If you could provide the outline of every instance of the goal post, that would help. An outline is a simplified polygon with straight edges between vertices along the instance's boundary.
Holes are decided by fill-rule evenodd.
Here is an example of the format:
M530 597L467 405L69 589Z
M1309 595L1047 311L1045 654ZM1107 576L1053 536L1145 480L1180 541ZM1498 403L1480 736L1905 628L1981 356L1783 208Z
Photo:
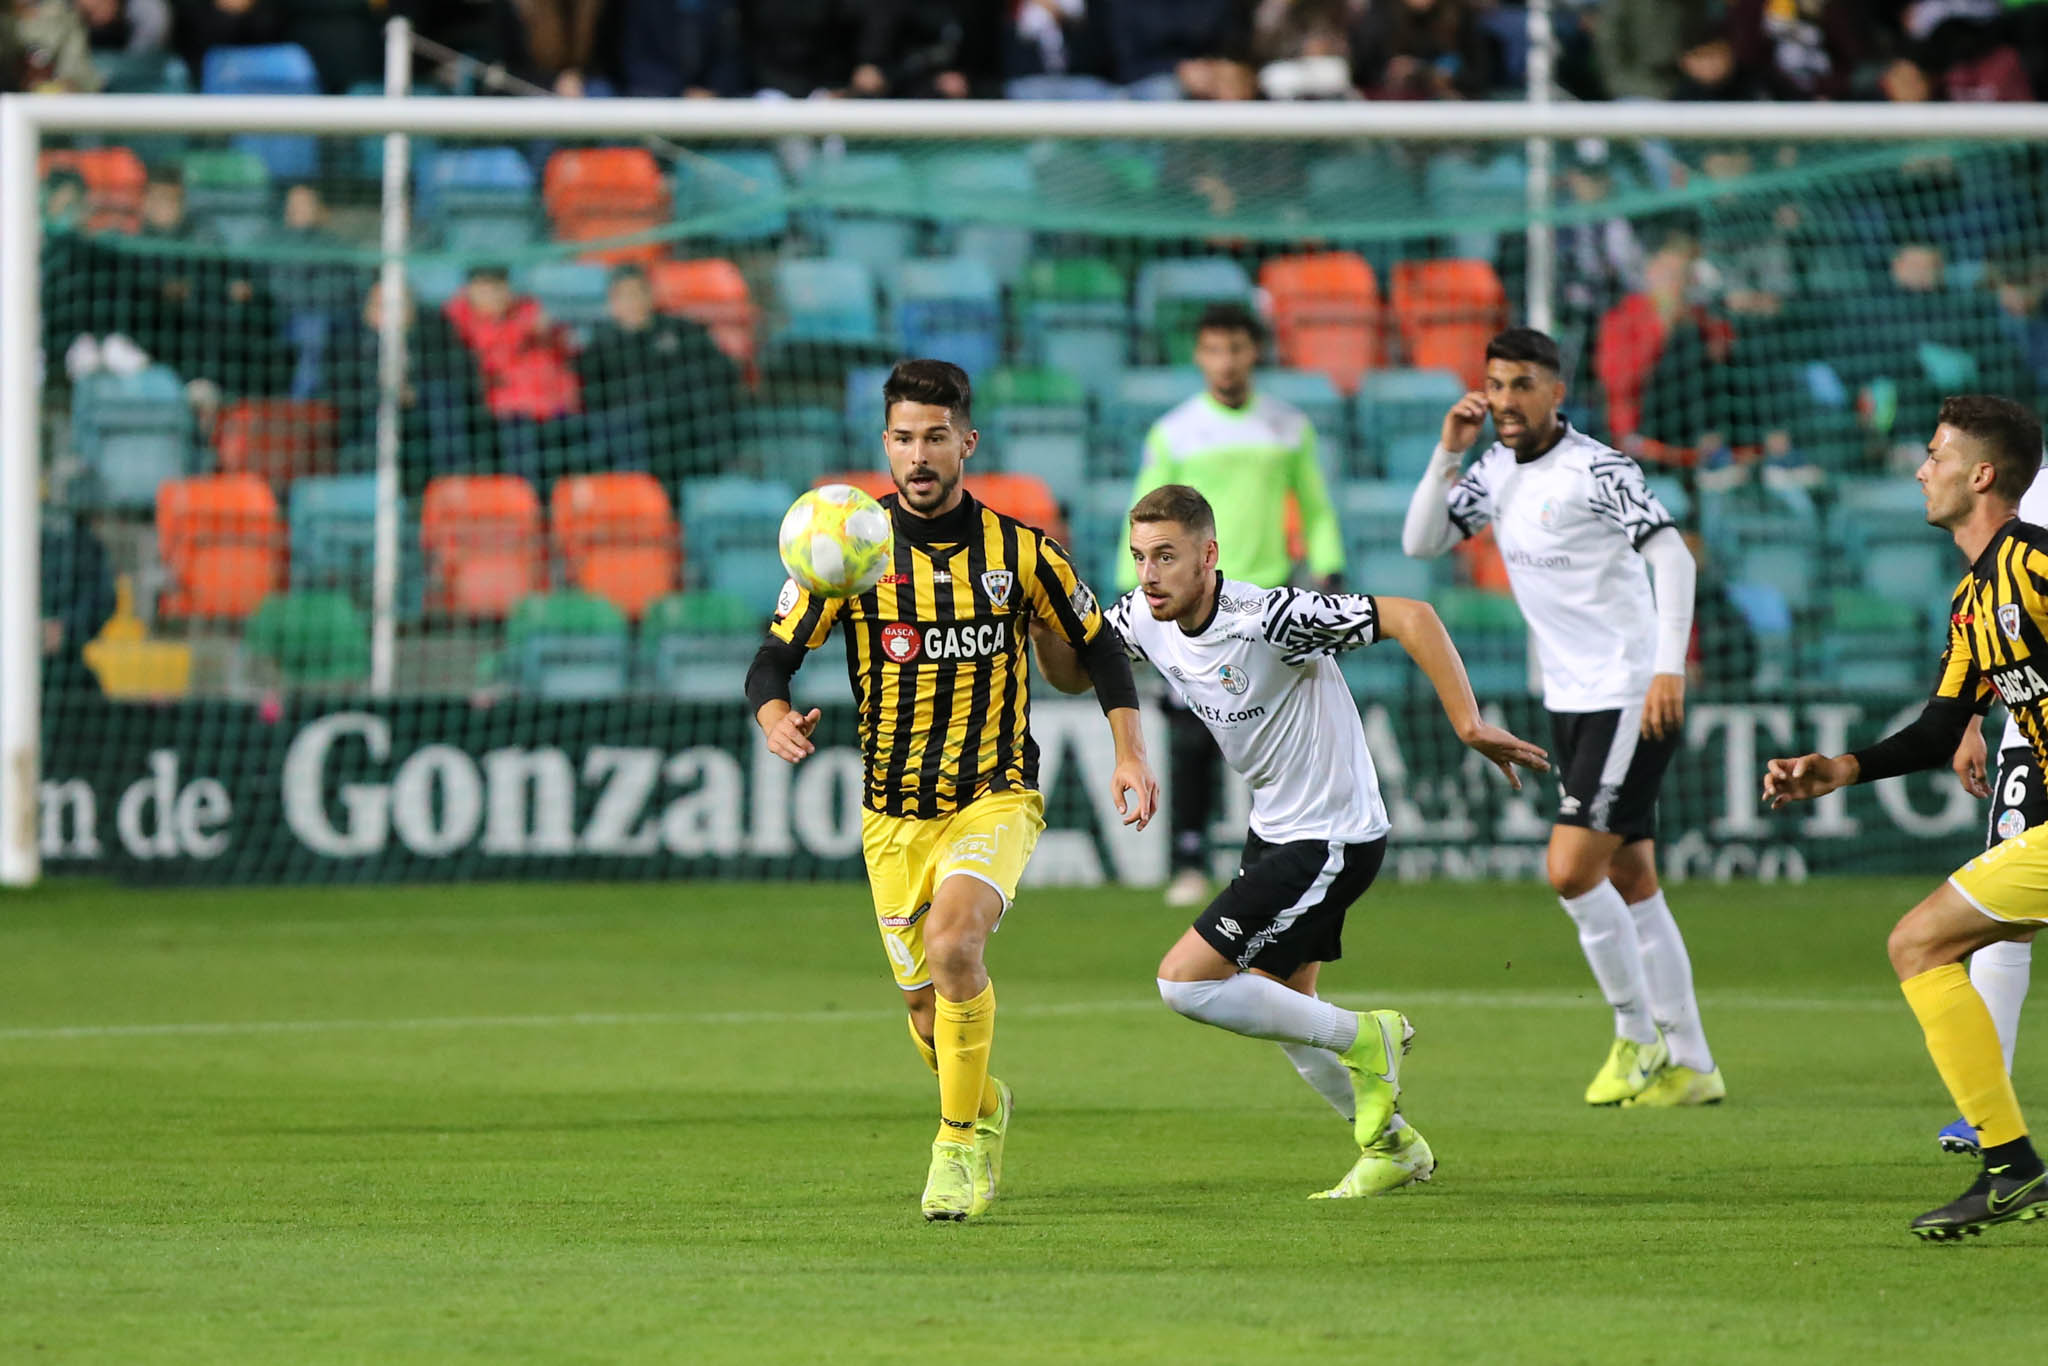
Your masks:
M1613 215L1648 234L1674 208L1691 212L1729 200L1743 228L1766 224L1779 202L1830 203L1846 185L1879 185L1918 155L1978 163L1978 189L2002 175L2000 157L2048 144L2048 107L2033 105L1402 103L1272 104L474 99L391 94L381 97L0 96L0 886L35 883L54 828L70 830L85 806L49 815L41 756L45 738L39 521L46 438L75 439L45 396L46 377L65 360L42 349L39 177L46 149L154 137L382 140L374 241L306 263L376 267L384 297L374 375L358 381L375 414L376 519L367 581L357 586L371 630L363 679L315 697L370 706L413 694L395 624L417 535L401 519L397 467L407 375L398 306L409 266L426 257L447 268L489 259L487 252L421 248L412 211L414 143L542 145L655 141L678 150L667 169L688 168L717 148L825 140L823 145L969 154L979 148L1136 149L1079 204L1072 196L960 206L1028 231L1035 252L1054 257L1078 242L1113 245L1119 265L1228 252L1247 242L1307 251L1369 249L1375 268L1467 233L1528 239L1511 316L1553 319L1571 279L1553 234ZM1389 151L1416 180L1440 157L1527 147L1530 153L1467 212L1453 194L1427 210L1375 201L1367 184L1325 221L1310 203L1259 202L1231 178L1267 158ZM1759 166L1722 186L1647 186L1610 204L1574 204L1558 192L1565 152L1580 139L1624 147L1736 145L1815 150L1796 166ZM2048 216L2037 166L1981 208L2004 252L2048 261ZM1216 148L1224 186L1172 200L1145 180L1148 148ZM797 223L838 211L938 222L948 241L947 207L802 191L772 206ZM696 222L580 244L594 249L712 242L750 211L745 180ZM1798 726L1832 727L1829 697L1805 692L1797 726L1754 696L1739 721L1752 743L1784 742ZM1732 791L1708 783L1699 796L1702 842L1761 838L1762 822L1736 813ZM1817 336L1780 325L1770 383L1789 382L1829 360ZM1857 402L1895 402L1900 390L1886 375L1862 387L1851 375L1833 414L1854 426ZM1929 338L1924 361L1934 372L1970 374L1970 338ZM1960 839L1960 807L1931 818L1922 806L1895 823L1924 838ZM442 776L422 790L431 825L466 800L464 782ZM177 719L139 704L117 710L122 726L219 727L220 717ZM1396 484L1405 467L1378 450L1332 472ZM1931 223L1948 212L1915 189L1891 201L1899 222ZM1710 425L1715 394L1667 393L1693 434ZM521 263L573 257L578 248L544 241L511 253ZM1010 303L999 337L1006 362L1015 359L1023 323ZM1821 816L1822 835L1837 837L1859 820L1845 805ZM262 690L231 679L210 696L256 703ZM352 803L400 800L343 794L327 779L328 816ZM1698 726L1738 726L1709 699ZM1138 356L1153 341L1139 337L1133 357L1163 369L1183 356ZM516 743L507 709L482 729ZM614 762L602 746L570 756L578 766ZM588 827L597 791L577 799L576 829ZM207 825L210 799L192 798L193 829ZM539 803L547 783L532 777L519 801ZM1688 443L1653 433L1653 452ZM1359 410L1348 387L1341 395L1346 422ZM123 792L108 788L95 801L111 810ZM1436 783L1457 767L1437 754ZM1896 420L1908 428L1928 415L1906 411ZM844 365L824 346L817 366ZM820 370L815 389L841 378ZM1094 564L1114 559L1091 543ZM753 841L770 858L774 837ZM1106 397L1089 394L1098 420ZM1492 829L1521 820L1495 814Z

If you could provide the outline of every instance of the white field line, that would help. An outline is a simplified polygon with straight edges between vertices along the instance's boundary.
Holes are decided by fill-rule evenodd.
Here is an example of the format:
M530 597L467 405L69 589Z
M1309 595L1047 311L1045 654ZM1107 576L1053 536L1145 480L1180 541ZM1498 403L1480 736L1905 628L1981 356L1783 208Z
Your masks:
M584 1012L561 1014L235 1021L0 1027L0 1043L137 1038L226 1037L357 1032L393 1032L697 1025L818 1024L896 1020L901 1010L864 1008L848 1010L692 1012ZM1377 993L1372 1002L1414 1009L1592 1010L1602 1005L1592 992L1498 992L1421 990ZM1904 1011L1903 1003L1891 998L1842 998L1708 994L1701 1003L1713 1010L1871 1013ZM1127 1013L1164 1010L1155 999L1126 999L1004 1006L1005 1019Z

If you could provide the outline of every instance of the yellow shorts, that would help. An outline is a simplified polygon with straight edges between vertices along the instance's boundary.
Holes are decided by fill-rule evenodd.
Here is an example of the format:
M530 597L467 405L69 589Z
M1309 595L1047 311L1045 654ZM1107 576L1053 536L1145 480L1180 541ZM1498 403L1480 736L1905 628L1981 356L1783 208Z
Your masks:
M894 817L863 810L862 845L881 936L898 987L908 991L930 984L922 937L922 924L938 887L949 875L967 875L990 885L1002 896L1005 912L1014 899L1021 875L1044 826L1042 797L1037 791L1018 790L989 793L948 816L928 820Z
M2037 925L2048 924L2048 823L2029 828L1983 852L1950 877L1949 883L1983 914L2002 922Z

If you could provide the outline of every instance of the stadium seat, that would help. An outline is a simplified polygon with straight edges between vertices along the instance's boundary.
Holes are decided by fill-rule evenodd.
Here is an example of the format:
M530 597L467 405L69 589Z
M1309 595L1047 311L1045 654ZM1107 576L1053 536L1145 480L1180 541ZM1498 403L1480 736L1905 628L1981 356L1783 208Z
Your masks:
M619 608L601 597L573 590L528 596L516 604L508 618L505 651L498 664L498 677L520 693L547 700L608 700L626 692L630 658L627 621Z
M1826 630L1819 632L1820 664L1830 682L1847 690L1915 691L1927 687L1932 671L1932 639L1925 613L1919 604L1859 588L1834 590L1829 596Z
M789 229L788 182L774 153L739 148L691 152L679 159L675 168L674 217L680 224L703 218L712 221L705 232L723 241L738 243L758 242L783 236ZM758 208L733 222L728 219L744 206L758 200Z
M417 179L420 221L438 225L441 246L450 251L472 253L511 251L530 245L536 238L533 209L534 175L525 157L511 147L450 147L429 153L422 161Z
M405 266L406 283L415 297L422 305L437 308L461 291L464 281L464 268L455 262L426 259L407 262Z
M295 592L272 595L264 600L246 625L243 644L251 656L268 662L288 685L342 684L365 679L370 671L369 623L348 596L338 592Z
M1032 260L1017 288L1018 308L1025 334L1025 348L1030 363L1064 372L1099 395L1109 390L1129 364L1130 320L1124 275L1110 262L1099 258L1079 257Z
M1382 364L1380 299L1376 280L1365 259L1348 251L1273 258L1262 266L1258 281L1270 300L1277 353L1282 365L1324 373L1345 396L1356 394L1362 374Z
M887 469L868 468L831 471L819 476L813 482L813 487L821 487L828 484L841 483L860 489L878 500L896 491L892 476Z
M89 231L131 233L139 230L141 201L147 174L143 161L127 146L113 146L87 149L43 151L38 158L38 177L46 177L59 166L74 170L85 183L87 199L86 227Z
M502 618L522 599L544 587L540 504L532 486L514 475L442 476L429 482L423 496L421 534L427 569L427 608L437 613L458 617Z
M1433 604L1464 659L1474 694L1483 700L1528 694L1527 630L1516 604L1509 596L1456 587L1437 594Z
M1001 362L1003 325L1000 292L995 276L984 263L968 258L904 261L888 279L894 328L905 353L947 359L973 375L984 374Z
M1475 226L1463 228L1452 237L1458 254L1494 258L1497 252L1499 232L1519 229L1526 220L1528 209L1528 182L1526 164L1519 150L1509 148L1481 158L1449 152L1428 157L1423 174L1423 195L1430 214L1441 219Z
M848 461L844 416L839 409L813 405L774 405L756 409L748 466L766 479L797 487L808 487L823 473L843 467ZM879 460L879 446L871 434L853 454L865 453Z
M1796 613L1816 605L1823 588L1823 572L1818 548L1810 543L1783 542L1744 545L1729 565L1730 576L1740 581L1772 584Z
M1014 472L969 474L963 482L971 495L991 509L1044 531L1065 546L1071 539L1065 515L1051 486L1043 479L1033 474Z
M1831 547L1843 553L1851 552L1873 537L1913 537L1923 533L1925 526L1925 494L1916 481L1889 477L1845 478L1835 482L1828 517L1828 540ZM1939 533L1925 532L1931 539Z
M317 95L322 93L314 63L306 50L293 42L259 46L216 46L205 52L201 90L206 94L271 95ZM246 134L234 136L231 145L260 157L275 180L300 180L313 178L319 172L319 153L315 137L301 134Z
M1398 262L1393 269L1390 301L1409 367L1451 370L1469 389L1482 387L1484 379L1484 350L1489 339L1508 324L1505 289L1490 263L1482 260L1448 259Z
M219 149L190 152L184 157L181 166L187 214L197 230L226 246L239 247L257 244L276 224L269 170L260 157L244 150Z
M793 259L780 262L775 270L776 288L787 319L787 336L807 340L841 340L859 342L879 340L880 332L873 274L864 265L852 260Z
M689 318L706 327L721 350L740 365L749 383L757 381L757 333L758 313L744 277L733 262L718 257L695 260L662 260L651 267L650 282L657 308L664 312Z
M1389 150L1379 147L1330 155L1312 162L1308 168L1307 209L1311 220L1326 226L1334 223L1430 216L1413 169L1399 162Z
M607 240L647 232L668 222L671 200L653 155L642 147L612 147L558 150L548 159L543 178L543 200L557 240L568 242ZM651 242L583 253L582 260L606 265L632 261L651 262L665 253L663 243Z
M881 391L893 368L885 366L857 366L846 370L842 415L845 447L857 457L863 453L878 451L885 420Z
M1347 404L1332 380L1321 371L1277 369L1258 372L1253 380L1255 390L1291 404L1301 410L1316 429L1318 456L1326 481L1333 483L1350 471L1351 438Z
M1359 468L1375 469L1382 478L1407 481L1412 489L1440 435L1444 412L1467 391L1460 377L1453 371L1398 368L1372 371L1362 377L1353 413Z
M1344 481L1332 489L1349 556L1365 553L1400 548L1402 527L1414 487L1412 483L1358 479Z
M91 58L103 81L101 94L164 94L187 95L192 94L192 80L189 68L181 58L159 51L129 51L102 48L92 51Z
M1061 492L1080 488L1088 475L1089 411L1086 391L1077 378L1055 369L996 369L982 383L977 394L977 422L985 436L974 460L983 467L1034 474Z
M302 475L331 473L335 454L337 418L332 404L324 400L260 398L240 400L223 408L216 421L213 439L222 471L252 473L281 488Z
M577 589L603 597L633 619L638 619L652 601L674 590L678 582L680 538L677 522L667 495L653 477L645 473L617 472L562 477L556 481L551 494L551 531L563 581Z
M730 696L734 674L744 669L757 646L764 619L744 597L711 589L701 589L685 594L668 594L649 605L642 624L636 651L636 675L648 690L666 696L721 701Z
M274 494L266 481L247 473L230 473L167 481L156 493L156 520L159 548L169 580L160 600L160 611L168 617L240 621L249 616L270 593L283 586L285 557L284 532Z
M1354 555L1348 550L1344 577L1347 590L1378 595L1430 599L1444 587L1446 576L1442 567L1449 562L1441 557L1424 560L1405 555L1396 543L1391 549L1381 546L1365 549Z
M795 487L783 481L730 476L685 480L680 495L683 542L693 578L707 579L710 561L730 550L748 547L775 549L782 519L797 496ZM774 586L779 587L781 576L777 576Z
M1207 306L1220 301L1251 303L1252 285L1241 266L1225 256L1151 262L1140 269L1136 280L1134 309L1146 355L1155 363L1185 365L1192 360L1196 321Z
M72 444L92 477L88 500L95 506L126 510L152 507L160 484L192 473L193 417L180 378L166 366L154 365L127 377L103 371L87 375L72 387Z
M982 261L1003 286L1012 286L1020 279L1032 258L1033 232L1014 221L1034 208L1038 187L1030 158L1025 152L985 149L974 152L933 156L922 168L924 186L929 202L954 205L975 215L977 221L955 222L951 230L951 248L953 255Z
M916 211L917 199L907 160L898 153L875 152L818 156L807 168L801 186L805 198L816 206L809 216L813 230L824 240L827 254L836 260L859 263L880 276L914 254L917 226L906 214Z
M533 296L551 318L574 328L588 329L607 317L608 274L604 266L581 261L538 261L514 272L514 287Z
M1864 547L1859 578L1862 588L1906 603L1930 604L1930 614L1937 608L1944 618L1951 593L1965 567L1962 558L1948 538L1929 533L1922 537L1881 539L1874 536Z
M369 607L374 593L377 480L374 474L302 477L290 486L287 505L290 540L290 583L293 591L335 590L346 592L361 606ZM399 508L399 574L396 609L400 621L417 621L423 610L424 581L417 530L409 525L409 511L402 499Z
M701 591L717 592L742 603L758 624L764 623L773 612L779 594L788 576L779 556L773 537L765 542L729 547L711 558L703 567L705 571Z
M1152 424L1179 403L1204 390L1200 372L1190 367L1147 367L1123 372L1116 384L1113 396L1103 405L1102 418L1096 429L1095 473L1102 476L1134 476L1143 461L1145 439Z

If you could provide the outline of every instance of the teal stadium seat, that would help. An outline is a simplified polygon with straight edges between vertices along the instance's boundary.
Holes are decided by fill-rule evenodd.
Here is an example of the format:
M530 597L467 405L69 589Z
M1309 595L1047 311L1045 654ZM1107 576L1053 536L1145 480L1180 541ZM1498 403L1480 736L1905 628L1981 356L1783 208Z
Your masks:
M984 432L984 447L992 458L987 468L1037 475L1061 495L1081 488L1089 474L1090 417L1086 390L1077 379L1055 369L999 369L992 372L977 391L977 422Z
M1102 423L1098 423L1095 468L1097 475L1132 478L1142 464L1146 437L1152 424L1176 405L1204 390L1199 370L1184 367L1147 367L1126 371L1119 377L1113 395L1104 406Z
M972 258L956 257L905 261L885 277L895 333L907 355L940 357L964 368L970 375L984 375L1001 362L1003 323L1000 289L995 276L985 264Z
M257 46L219 46L206 51L202 76L202 92L211 95L317 95L322 93L316 69L309 54L297 44L283 43ZM320 161L317 139L309 134L236 134L231 145L260 157L276 181L307 180L319 175Z
M821 155L806 169L801 184L803 197L814 205L807 217L813 232L822 240L831 258L859 263L879 275L914 254L918 226L905 214L910 202L907 193L913 184L907 159L897 153L850 153L837 156Z
M1351 441L1348 404L1331 379L1319 371L1292 369L1274 369L1257 372L1253 388L1300 408L1316 430L1318 456L1326 482L1333 484L1348 472Z
M577 701L613 699L627 692L631 648L625 615L601 596L565 591L531 596L517 603L508 620L505 652L499 662L500 678L521 693L547 700Z
M1192 358L1197 318L1210 305L1217 302L1251 303L1253 283L1236 261L1223 257L1153 261L1141 268L1136 279L1134 309L1143 342L1141 354L1155 363L1188 364Z
M787 337L811 341L872 342L881 338L873 272L857 261L838 259L793 259L780 262L775 270L776 290L787 318Z
M789 231L789 183L776 156L768 150L734 149L694 150L677 160L674 173L674 219L679 225L704 220L704 235L726 243L756 243L780 238Z
M606 318L608 272L605 266L579 261L547 261L524 266L514 273L514 284L518 290L532 295L552 319L574 328L587 330Z
M305 476L292 482L288 495L291 586L295 592L339 589L353 594L359 606L370 607L374 581L375 547L376 479L375 475ZM399 515L399 578L395 608L400 621L413 622L424 616L425 573L416 512L401 500Z
M1466 392L1460 377L1448 370L1393 368L1365 372L1353 407L1355 468L1374 470L1380 477L1410 484L1420 477L1440 435L1444 412Z
M132 376L101 372L85 376L72 391L72 440L89 476L86 501L104 508L131 510L153 508L160 484L194 473L193 417L180 378L166 366L153 365Z

